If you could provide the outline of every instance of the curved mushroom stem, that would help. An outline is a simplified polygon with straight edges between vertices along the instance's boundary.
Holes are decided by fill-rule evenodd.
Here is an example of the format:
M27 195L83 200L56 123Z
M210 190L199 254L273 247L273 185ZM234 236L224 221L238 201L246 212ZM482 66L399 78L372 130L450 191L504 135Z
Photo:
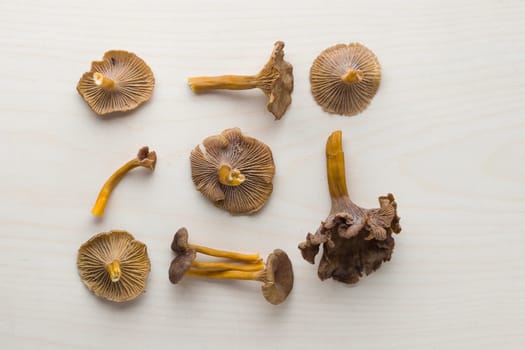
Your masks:
M364 74L362 70L360 70L350 69L347 73L341 76L341 78L345 83L349 84L353 84L358 83L362 81L364 77Z
M187 275L218 279L225 279L248 280L253 280L260 281L264 282L266 278L266 274L265 270L258 271L254 272L240 271L236 270L216 271L205 271L194 269L189 269L186 273Z
M122 272L121 274L120 264L118 260L114 260L114 261L106 265L106 269L110 276L111 281L113 282L117 282L119 281L121 277Z
M204 91L221 89L232 90L243 90L252 89L257 87L257 80L255 76L224 75L220 76L211 77L213 76L192 77L188 78L188 83L190 87L194 93L199 93Z
M96 73L93 73L93 79L96 85L100 86L105 89L107 90L111 90L115 88L115 81L98 72L94 72Z
M218 171L218 178L220 183L227 186L238 186L242 184L245 180L245 175L241 174L240 170L235 168L236 169L231 169L230 165L222 164Z
M263 261L258 253L250 254L244 254L235 252L219 250L198 245L188 244L188 248L200 253L207 255L216 257L220 257L234 260L255 263Z
M156 153L153 151L150 152L148 147L146 146L140 149L137 155L137 157L129 161L112 174L110 178L105 183L100 191L96 201L92 209L92 214L99 217L103 216L106 204L113 190L127 173L134 168L141 166L149 169L153 171L156 163Z
M251 271L258 271L263 270L264 266L262 260L257 262L244 264L238 264L222 262L200 262L194 260L191 266L197 269L202 270L209 272L214 272L227 270L246 271L250 272Z

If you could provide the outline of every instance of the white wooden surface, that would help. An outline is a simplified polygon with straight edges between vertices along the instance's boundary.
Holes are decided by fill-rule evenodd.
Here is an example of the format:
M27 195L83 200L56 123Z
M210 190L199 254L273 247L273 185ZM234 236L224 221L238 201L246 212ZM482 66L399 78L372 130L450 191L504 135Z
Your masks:
M524 246L525 156L525 3L521 1L237 1L5 1L0 1L0 154L1 164L0 241L0 348L4 349L126 349L211 348L320 349L466 349L525 349L525 273ZM358 204L375 207L377 196L392 191L398 199L403 231L397 238L393 260L354 287L317 279L316 268L302 260L296 245L325 218L330 206L324 171L324 145L328 134L342 128L351 196ZM272 146L277 169L272 197L260 215L236 218L215 208L192 187L188 154L203 138L234 126ZM167 269L172 256L169 246L173 232L181 226L188 226L194 242L216 247L266 254L276 247L286 250L294 262L296 285L288 301L277 308L265 302L256 283L208 281L188 278L176 287L168 282ZM96 298L80 283L75 262L78 247L95 233L116 228L128 230L148 245L152 268L146 293L131 304L115 305ZM368 110L355 118L325 115L310 96L308 75L311 62L321 50L335 43L359 41L375 51L383 67L383 84ZM139 54L152 68L158 81L151 101L129 115L105 120L94 115L75 90L80 75L108 49L126 49ZM266 111L264 97L257 91L194 96L186 85L188 75L256 73L266 60L276 39L286 41L286 58L294 65L295 87L291 108L279 123ZM158 169L152 175L136 170L115 191L103 220L91 218L90 209L102 183L116 167L132 157L141 145L150 145L159 155Z

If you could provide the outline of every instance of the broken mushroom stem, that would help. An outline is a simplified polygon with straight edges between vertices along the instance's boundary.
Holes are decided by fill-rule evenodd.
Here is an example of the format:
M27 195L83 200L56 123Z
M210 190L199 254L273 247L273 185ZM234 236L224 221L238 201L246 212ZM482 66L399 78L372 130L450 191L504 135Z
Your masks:
M353 84L358 83L362 81L364 77L364 74L362 70L356 69L350 69L347 73L341 76L341 78L345 83L349 84Z
M140 149L136 157L125 164L112 174L110 178L105 183L100 191L96 201L92 209L92 214L99 217L103 216L107 202L113 190L127 173L131 170L137 167L144 167L152 171L154 170L157 159L155 151L149 151L149 147L145 146Z
M117 260L113 260L112 262L106 265L106 269L109 274L110 278L112 282L117 282L120 280L122 273L121 274L120 262Z
M96 85L101 87L107 90L111 90L115 88L115 81L98 72L94 72L96 73L93 73L93 79Z
M224 164L219 167L218 173L218 178L220 183L227 186L238 186L242 184L245 180L245 175L241 174L240 170L236 168L232 170L229 165Z

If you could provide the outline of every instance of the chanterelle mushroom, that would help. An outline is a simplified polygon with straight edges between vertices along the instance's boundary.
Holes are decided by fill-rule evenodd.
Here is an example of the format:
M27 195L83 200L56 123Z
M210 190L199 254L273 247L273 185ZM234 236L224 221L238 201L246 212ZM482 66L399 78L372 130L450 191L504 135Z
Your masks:
M323 253L318 270L318 275L321 280L331 278L346 283L356 283L363 273L369 274L379 268L383 261L390 260L395 243L391 233L399 233L401 229L397 212L397 205L392 194L379 197L380 208L374 209L365 209L356 205L350 200L346 186L345 167L341 131L336 131L329 137L326 145L327 171L329 189L332 202L332 207L329 215L314 234L308 233L306 241L299 244L303 258L312 264L321 244L323 245Z
M116 302L122 302L134 299L144 291L146 284L147 277L150 271L150 262L145 244L137 240L130 234L124 231L111 231L107 233L101 233L94 236L79 248L77 260L77 265L80 276L85 285L98 296Z
M105 183L100 191L96 201L92 209L92 214L99 217L103 216L107 202L113 190L127 173L131 170L137 167L143 167L153 171L155 168L157 157L155 151L150 151L148 147L146 146L140 148L136 157L126 163L114 172Z
M340 44L325 49L313 62L310 72L311 91L318 104L327 112L350 116L358 114L367 107L379 88L381 77L381 70L380 65L374 53L364 46L358 43Z
M77 85L77 90L95 113L103 115L115 112L122 112L132 110L136 108L141 104L149 100L152 94L155 82L153 74L149 66L140 58L133 53L119 50L113 50L105 53L102 61L94 61L89 72L84 73Z
M220 89L237 90L243 90L257 88L261 89L265 94L267 98L267 109L274 115L275 119L281 119L291 102L291 94L293 90L293 66L284 60L284 43L278 40L274 45L274 49L269 60L259 73L253 76L248 76L228 75L213 77L191 77L187 80L191 88L196 94L204 91Z
M217 206L223 208L233 214L248 214L258 211L266 202L273 190L272 180L275 172L275 168L271 150L267 145L253 138L244 136L238 128L224 130L220 135L208 137L191 152L191 165L192 179L197 189Z
M294 276L291 262L287 254L279 249L275 249L268 257L264 265L261 261L258 254L245 254L225 251L194 245L188 243L188 231L184 228L180 228L175 235L171 247L177 255L170 264L169 273L169 280L176 285L185 275L224 279L254 280L262 282L261 290L264 297L269 303L276 305L281 303L287 298L293 287ZM227 258L238 263L222 262L202 262L196 261L196 252L212 256Z

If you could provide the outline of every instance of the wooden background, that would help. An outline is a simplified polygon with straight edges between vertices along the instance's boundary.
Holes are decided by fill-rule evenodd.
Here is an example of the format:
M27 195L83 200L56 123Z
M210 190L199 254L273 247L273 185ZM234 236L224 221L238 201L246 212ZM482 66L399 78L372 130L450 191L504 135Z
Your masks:
M0 201L0 342L2 349L128 349L209 348L314 349L489 349L504 345L507 350L525 348L525 270L524 248L525 154L525 2L516 0L455 1L76 1L27 1L0 1L0 156L1 162ZM303 261L296 245L326 217L330 206L324 167L324 144L331 131L342 129L351 197L363 207L376 207L378 196L392 191L398 200L402 227L392 261L354 287L317 279L315 267ZM259 215L234 217L214 207L192 188L188 154L203 138L234 126L271 146L277 169L272 197ZM264 302L257 283L212 281L188 278L176 286L169 284L166 271L173 256L169 248L173 232L186 225L194 242L220 248L267 254L276 247L288 251L294 264L296 284L287 302L276 307ZM79 280L75 262L78 247L95 233L124 228L148 245L152 268L146 293L130 304L117 305L95 298ZM368 110L355 118L324 114L309 94L309 66L320 51L334 44L360 41L376 53L383 67L383 84ZM152 100L131 114L104 120L94 115L74 89L81 74L108 49L125 49L136 53L152 67L157 82ZM295 87L292 106L281 121L273 121L260 91L192 95L185 78L194 74L255 74L266 61L276 40L286 41L286 59L294 65ZM89 215L98 190L110 173L135 154L142 144L157 150L160 159L155 173L133 171L117 188L101 221Z

